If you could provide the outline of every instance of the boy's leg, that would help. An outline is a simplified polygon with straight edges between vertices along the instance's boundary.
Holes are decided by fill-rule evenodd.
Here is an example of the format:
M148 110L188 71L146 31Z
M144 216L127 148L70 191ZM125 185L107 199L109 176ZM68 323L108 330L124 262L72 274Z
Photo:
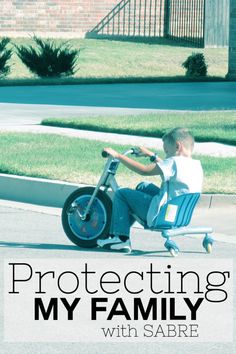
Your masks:
M136 191L137 190L141 192L146 193L152 196L159 194L160 190L161 189L154 184L149 182L143 182L139 183L136 187Z
M113 204L112 218L111 229L111 233L115 235L123 235L129 237L132 218L132 213L136 214L141 220L146 220L147 214L152 197L150 195L134 190L127 188L122 188L117 190L114 197Z
M131 214L132 213L136 214L139 218L145 221L147 216L148 209L152 199L151 195L135 190L127 188L121 188L116 191L113 202L112 218L111 225L111 234L119 236L125 236L129 239L130 229L133 222L133 218ZM118 240L112 239L102 240L98 241L98 245L103 247L116 242L122 242L118 237Z
M148 182L141 182L136 186L135 190L136 190L140 192L148 194L152 196L159 194L160 190L161 189L152 183ZM136 220L135 219L131 214L130 216L130 226L132 226ZM146 221L146 220L147 219L143 220Z

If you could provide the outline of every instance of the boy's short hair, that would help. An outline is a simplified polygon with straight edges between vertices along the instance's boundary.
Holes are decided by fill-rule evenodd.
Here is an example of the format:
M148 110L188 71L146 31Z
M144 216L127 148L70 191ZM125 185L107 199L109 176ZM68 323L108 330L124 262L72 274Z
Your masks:
M164 134L164 135L162 138L163 141L167 140L172 144L176 144L177 141L181 142L187 150L193 151L194 145L194 138L193 136L187 128L185 128L177 127Z

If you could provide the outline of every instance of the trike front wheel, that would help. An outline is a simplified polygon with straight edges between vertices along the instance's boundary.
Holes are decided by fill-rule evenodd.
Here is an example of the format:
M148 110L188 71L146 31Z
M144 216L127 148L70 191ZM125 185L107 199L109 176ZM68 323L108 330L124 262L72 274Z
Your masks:
M98 238L99 239L108 237L111 219L112 203L107 194L99 190L93 202L89 212L85 220L82 220L81 216L83 213L94 191L94 187L84 187L77 190L70 195L65 202L62 212L62 222L63 228L68 238L75 244L81 247L87 248L96 247Z

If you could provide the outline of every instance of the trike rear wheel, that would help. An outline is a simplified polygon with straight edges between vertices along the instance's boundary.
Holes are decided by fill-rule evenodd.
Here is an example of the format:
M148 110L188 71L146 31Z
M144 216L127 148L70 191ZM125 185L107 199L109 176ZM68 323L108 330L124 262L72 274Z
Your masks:
M99 190L93 202L88 215L85 220L82 220L80 216L84 211L94 191L95 187L84 187L77 190L70 195L65 202L62 212L62 222L63 228L68 238L75 244L81 247L87 248L96 247L97 245L97 239L106 238L109 233L111 219L112 203L107 194Z

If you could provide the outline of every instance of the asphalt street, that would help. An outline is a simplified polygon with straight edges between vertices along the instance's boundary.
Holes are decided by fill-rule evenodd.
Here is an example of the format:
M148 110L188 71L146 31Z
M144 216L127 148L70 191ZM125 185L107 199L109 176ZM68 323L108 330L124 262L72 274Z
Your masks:
M1 251L5 255L19 256L19 249L23 257L28 256L46 256L53 257L58 253L60 257L72 257L76 251L76 256L88 258L93 256L107 258L120 257L120 254L116 254L102 251L98 249L79 249L68 240L62 228L60 217L61 213L61 208L56 208L39 206L28 204L0 200L0 219L1 239L0 243ZM193 226L211 226L214 231L213 235L216 241L216 250L210 255L206 255L204 250L201 245L200 236L179 237L178 241L181 251L180 257L200 257L198 256L215 258L224 257L236 258L236 246L235 223L236 205L231 205L229 209L222 205L211 208L203 205L195 209L191 224ZM171 257L163 246L163 240L157 233L142 229L136 225L132 230L132 245L133 251L131 256L140 256L153 255L156 257Z
M113 107L151 109L178 110L192 110L196 111L203 110L232 110L236 109L236 82L198 82L196 83L154 83L132 84L112 84L106 85L102 84L92 85L42 86L30 86L0 87L0 102L5 103L35 104L54 105L84 106L99 107Z

